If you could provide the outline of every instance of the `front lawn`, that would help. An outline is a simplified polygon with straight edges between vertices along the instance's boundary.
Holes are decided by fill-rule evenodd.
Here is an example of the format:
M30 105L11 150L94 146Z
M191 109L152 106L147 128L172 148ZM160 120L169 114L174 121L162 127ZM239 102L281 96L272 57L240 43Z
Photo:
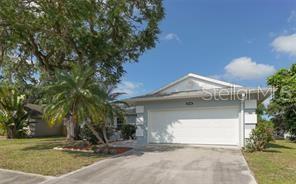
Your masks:
M40 174L44 175L55 176L67 173L71 171L76 170L84 166L89 165L97 161L106 157L106 156L91 153L69 152L53 150L54 147L58 146L62 146L66 144L65 138L34 138L32 139L26 139L4 140L0 140L0 168L6 169L17 170L27 172Z
M296 184L296 144L285 140L278 140L268 145L270 146L263 152L248 153L244 153L245 157L259 184Z

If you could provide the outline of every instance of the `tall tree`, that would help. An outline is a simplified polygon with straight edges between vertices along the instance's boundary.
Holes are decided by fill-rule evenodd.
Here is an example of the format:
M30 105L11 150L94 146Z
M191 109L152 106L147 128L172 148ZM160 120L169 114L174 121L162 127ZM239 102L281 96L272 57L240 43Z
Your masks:
M3 64L2 60L4 56L17 58L18 66L26 65L27 61L32 61L31 66L37 68L42 79L47 77L56 69L63 69L67 70L71 68L71 64L89 65L95 68L97 76L110 83L116 83L124 73L123 64L127 62L133 62L137 61L140 55L147 50L154 47L159 31L158 24L164 16L164 10L161 0L50 0L46 1L42 0L0 0L0 63Z
M291 134L296 136L296 64L294 64L288 69L280 69L277 73L272 76L268 78L268 84L274 87L275 88L275 92L269 108L269 111L273 117L273 119L276 123L275 124L279 123L289 131ZM283 126L282 123L286 124Z

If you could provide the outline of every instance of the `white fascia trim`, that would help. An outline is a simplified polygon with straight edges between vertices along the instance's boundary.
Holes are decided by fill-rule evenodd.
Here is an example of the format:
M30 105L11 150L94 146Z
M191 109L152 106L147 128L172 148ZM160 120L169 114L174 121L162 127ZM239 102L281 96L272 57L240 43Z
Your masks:
M161 96L151 97L135 98L128 99L124 100L125 102L130 103L140 102L155 101L167 100L180 99L196 98L200 98L205 96L203 95L198 95L192 94L190 95L186 94L182 94L184 95L170 96ZM243 91L239 92L239 91L236 92L231 95L238 95L242 93L246 93ZM252 94L258 94L258 91L256 90L254 90L249 92ZM271 95L269 94L265 95L267 96ZM269 90L267 89L266 89L267 91ZM230 96L229 94L228 96Z
M168 84L161 88L150 93L148 94L155 94L160 92L180 82L190 77L197 78L195 79L200 79L206 81L225 86L226 87L243 87L240 85L234 84L218 80L202 76L192 73L190 73L186 75L175 81Z

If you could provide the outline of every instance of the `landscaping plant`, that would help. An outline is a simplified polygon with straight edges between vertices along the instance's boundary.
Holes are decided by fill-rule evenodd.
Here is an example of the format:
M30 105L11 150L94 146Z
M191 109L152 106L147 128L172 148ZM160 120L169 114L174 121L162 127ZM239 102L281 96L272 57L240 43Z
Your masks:
M89 143L94 144L98 144L98 139L90 129L88 126L85 125L81 127L79 134L79 138L83 140L87 140ZM102 138L103 139L102 129L98 126L97 125L93 125L93 126L95 130ZM112 128L110 128L106 130L107 134L107 138L109 138L114 132ZM106 142L105 139L104 142Z
M136 127L135 125L125 124L123 124L121 128L121 132L123 139L135 139Z
M75 129L79 123L82 123L89 119L93 122L94 121L101 121L101 115L99 111L103 103L105 93L102 89L101 83L94 77L94 70L89 67L81 67L73 64L72 70L68 72L61 70L57 70L51 82L44 87L44 96L47 100L44 110L44 119L51 125L64 122L67 126L67 140L74 140L76 136L75 133ZM99 138L100 142L103 143L103 139Z
M279 127L283 129L287 132L291 134L291 137L296 136L296 64L294 64L288 69L280 69L277 73L272 76L268 78L268 84L274 87L275 91L268 110L272 118L272 120L275 124L277 128Z
M105 85L95 74L95 70L91 67L85 67L77 65L73 65L71 70L69 72L57 70L54 77L50 83L44 87L44 95L47 100L44 110L44 119L51 125L64 122L67 124L68 140L74 140L76 136L75 133L75 128L80 124L85 124L97 139L99 144L103 144L108 146L108 139L107 130L112 127L114 115L119 116L123 114L121 108L125 103L117 100L116 98L123 93L113 93L112 88ZM101 133L97 131L101 129Z
M246 149L246 150L251 152L258 151L262 151L265 149L269 142L273 140L273 123L269 121L263 120L259 122L258 122L256 126L256 128L251 131L249 139L247 140Z
M28 125L28 113L25 109L24 107L25 103L25 96L18 93L17 89L14 88L5 84L2 84L0 88L0 128L7 137L8 138L17 138L24 137L26 134L27 129Z

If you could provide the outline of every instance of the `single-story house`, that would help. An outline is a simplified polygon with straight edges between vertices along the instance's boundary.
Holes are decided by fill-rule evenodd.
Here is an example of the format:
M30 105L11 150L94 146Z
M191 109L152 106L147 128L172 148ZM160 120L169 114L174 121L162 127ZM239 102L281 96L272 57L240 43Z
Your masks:
M248 88L222 81L190 73L189 74L153 92L148 94L127 99L125 101L131 105L136 107L136 123L137 127L136 136L138 144L163 143L195 144L216 145L228 145L242 147L245 145L245 139L249 138L250 131L256 127L257 120L257 116L256 112L257 104L263 101L271 95L272 91L270 88Z

